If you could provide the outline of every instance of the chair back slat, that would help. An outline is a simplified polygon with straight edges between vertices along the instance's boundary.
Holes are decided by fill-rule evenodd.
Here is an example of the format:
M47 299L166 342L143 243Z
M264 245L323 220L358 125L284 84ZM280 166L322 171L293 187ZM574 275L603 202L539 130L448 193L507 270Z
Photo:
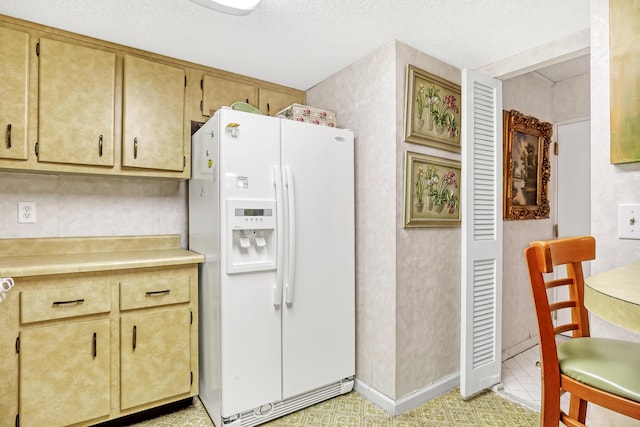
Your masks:
M555 335L570 331L577 330L579 329L579 325L576 323L567 323L569 324L565 324L555 327L554 329L554 333Z
M576 307L576 301L567 300L566 301L562 301L555 303L553 303L549 304L549 308L551 312L556 311L561 309L572 308Z
M545 282L545 287L548 289L556 287L569 285L573 284L573 280L569 278L560 278L562 279L549 280Z

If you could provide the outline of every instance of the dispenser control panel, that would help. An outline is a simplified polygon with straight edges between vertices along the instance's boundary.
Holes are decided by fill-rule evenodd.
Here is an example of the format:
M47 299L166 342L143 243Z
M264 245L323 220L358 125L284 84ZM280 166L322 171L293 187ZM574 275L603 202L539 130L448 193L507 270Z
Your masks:
M276 268L275 247L276 220L275 215L275 201L253 200L227 200L227 233L229 233L227 253L227 274L264 270L271 270Z

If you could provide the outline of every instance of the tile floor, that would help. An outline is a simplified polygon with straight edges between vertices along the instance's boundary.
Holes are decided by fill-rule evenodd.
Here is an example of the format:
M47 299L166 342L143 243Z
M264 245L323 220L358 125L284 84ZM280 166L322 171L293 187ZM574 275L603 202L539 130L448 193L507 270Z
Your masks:
M541 386L540 369L537 365L540 359L538 344L502 363L502 384L493 388L496 393L512 399L526 407L538 411L540 410L541 396ZM569 396L566 394L561 397L561 406L564 411L568 411L569 403Z

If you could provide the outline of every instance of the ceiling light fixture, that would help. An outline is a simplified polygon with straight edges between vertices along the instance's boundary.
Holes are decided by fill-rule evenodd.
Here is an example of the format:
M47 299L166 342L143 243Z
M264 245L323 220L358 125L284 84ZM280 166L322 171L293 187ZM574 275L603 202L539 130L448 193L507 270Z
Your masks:
M200 5L223 13L240 16L247 15L252 12L261 0L190 0L193 2Z

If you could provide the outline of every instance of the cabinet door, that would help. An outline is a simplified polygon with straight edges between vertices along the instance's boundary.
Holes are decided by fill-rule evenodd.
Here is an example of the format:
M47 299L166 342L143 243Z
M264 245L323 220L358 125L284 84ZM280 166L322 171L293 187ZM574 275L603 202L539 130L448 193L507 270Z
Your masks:
M124 59L123 118L123 145L122 162L124 166L130 167L177 171L184 171L184 137L185 70L133 56L126 55Z
M189 393L191 389L191 339L191 313L188 307L176 309L162 310L121 316L121 348L120 373L121 383L120 400L122 410L177 395Z
M295 95L262 88L259 88L259 109L264 113L270 116L275 116L278 112L295 103L304 104L304 95Z
M38 143L39 149L38 160L42 162L66 163L88 165L113 166L114 162L115 67L116 57L114 53L78 45L42 38L39 43Z
M0 130L2 137L0 141L0 158L15 159L27 159L27 122L29 55L29 35L24 32L2 27L0 31L0 76Z
M20 394L20 424L27 426L63 426L110 415L110 321L105 319L26 330L20 333L20 366L19 370Z
M212 116L221 106L229 106L233 103L238 101L248 103L252 105L256 105L256 90L255 86L249 84L232 81L221 78L204 75L202 82L202 116Z

